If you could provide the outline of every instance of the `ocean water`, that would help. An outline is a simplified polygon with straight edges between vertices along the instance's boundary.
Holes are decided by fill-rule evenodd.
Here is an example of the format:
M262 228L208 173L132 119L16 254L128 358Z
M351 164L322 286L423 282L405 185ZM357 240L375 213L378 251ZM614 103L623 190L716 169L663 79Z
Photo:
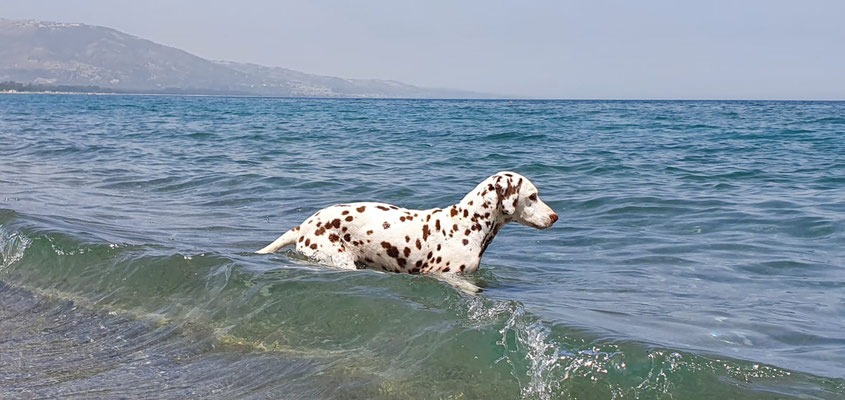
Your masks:
M845 399L845 102L526 101L346 100L156 96L2 95L0 105L0 398L54 397L417 399ZM486 252L479 272L467 277L485 290L473 297L431 277L331 269L286 251L268 257L252 253L320 208L337 203L375 199L415 209L451 205L488 175L511 169L529 177L561 218L552 229L542 231L507 225Z

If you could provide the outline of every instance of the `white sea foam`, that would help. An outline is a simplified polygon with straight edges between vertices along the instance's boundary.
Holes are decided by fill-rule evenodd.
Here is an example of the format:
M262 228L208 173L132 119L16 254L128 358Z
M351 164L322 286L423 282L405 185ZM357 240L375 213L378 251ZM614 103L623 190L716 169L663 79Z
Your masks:
M19 261L23 256L26 249L31 242L31 239L18 232L10 232L0 225L0 258L2 258L2 264L0 264L0 269L6 268Z
M554 336L548 324L526 312L523 304L513 301L496 301L486 300L480 297L474 297L469 300L467 308L467 318L471 326L481 327L503 322L499 332L502 338L496 343L504 349L504 355L497 361L508 363L512 368L512 374L520 381L521 397L527 399L550 399L566 392L565 384L574 378L587 379L594 382L607 375L610 370L624 370L626 366L623 353L612 345L600 347L578 340L578 346L558 341Z

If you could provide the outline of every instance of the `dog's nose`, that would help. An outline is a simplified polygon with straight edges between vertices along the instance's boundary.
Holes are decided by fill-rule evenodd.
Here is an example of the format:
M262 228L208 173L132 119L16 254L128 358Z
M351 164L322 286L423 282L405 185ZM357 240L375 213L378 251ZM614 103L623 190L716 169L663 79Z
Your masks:
M554 224L558 219L559 218L557 214L555 213L550 214L551 224Z

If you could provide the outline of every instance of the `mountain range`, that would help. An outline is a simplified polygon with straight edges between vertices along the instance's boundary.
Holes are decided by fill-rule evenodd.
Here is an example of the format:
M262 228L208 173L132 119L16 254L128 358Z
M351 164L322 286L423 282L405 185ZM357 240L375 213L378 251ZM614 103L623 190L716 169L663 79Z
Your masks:
M488 98L492 95L459 90L426 88L390 80L368 79L350 79L310 74L289 69L228 61L209 60L179 49L163 45L109 28L84 24L21 20L0 19L0 81L11 81L47 87L51 85L92 86L123 92L160 93L168 91L245 95L306 97L435 98Z

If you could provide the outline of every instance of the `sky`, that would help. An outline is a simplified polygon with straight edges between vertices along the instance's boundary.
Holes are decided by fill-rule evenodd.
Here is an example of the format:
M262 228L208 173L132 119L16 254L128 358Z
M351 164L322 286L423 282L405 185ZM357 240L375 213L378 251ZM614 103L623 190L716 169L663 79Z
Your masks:
M82 23L105 26L209 58L284 67L311 73L352 78L392 79L420 86L459 89L519 97L592 99L845 99L845 0L768 0L696 1L660 0L504 1L446 0L300 1L274 0L201 1L195 0L1 0L0 17Z

